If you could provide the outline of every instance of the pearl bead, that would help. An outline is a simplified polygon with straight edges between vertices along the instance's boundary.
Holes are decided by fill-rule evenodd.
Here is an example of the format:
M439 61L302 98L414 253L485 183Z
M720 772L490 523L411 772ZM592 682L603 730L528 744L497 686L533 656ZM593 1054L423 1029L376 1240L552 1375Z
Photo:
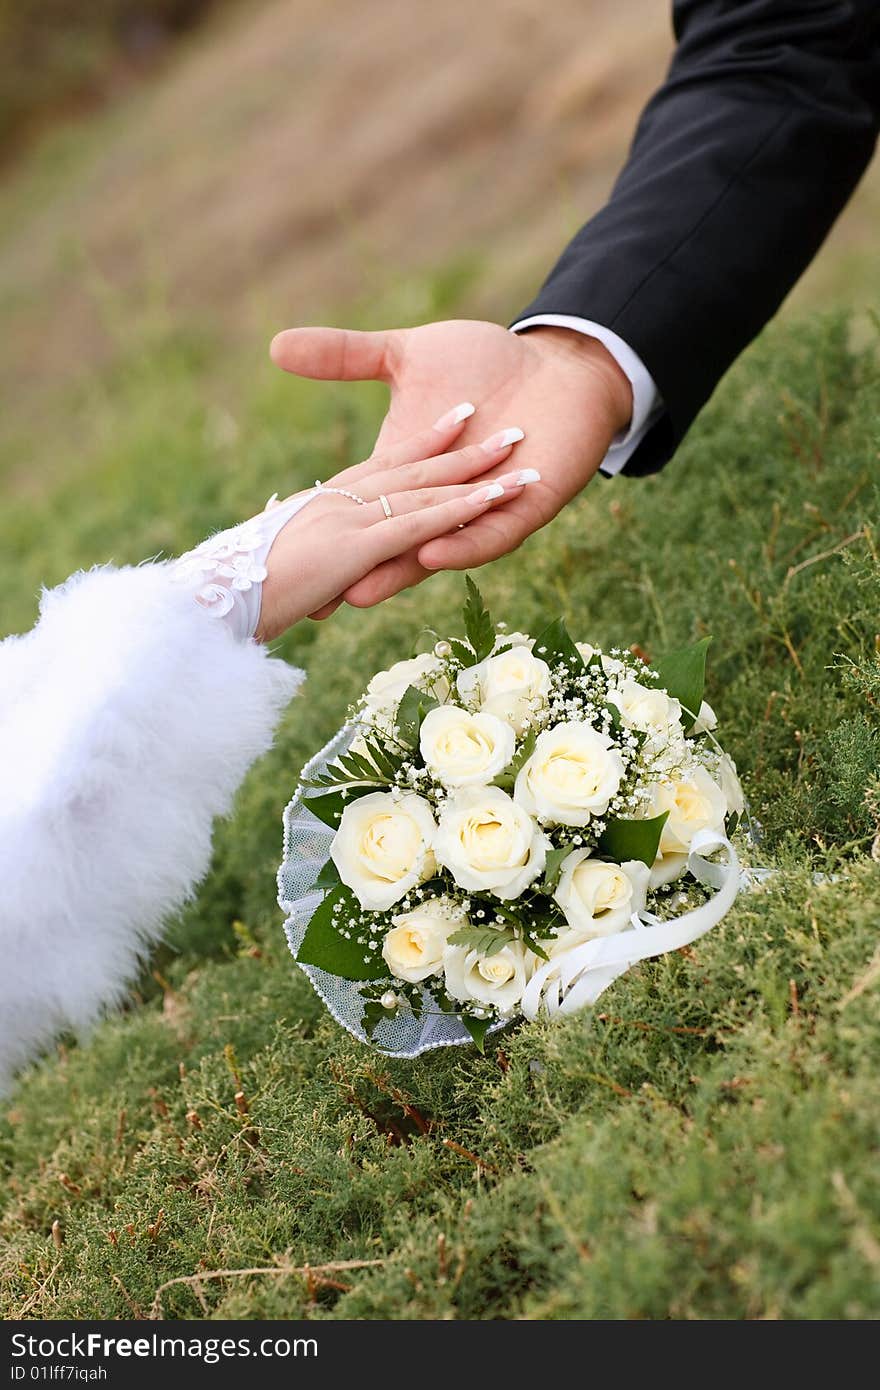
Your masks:
M448 641L440 640L435 644L434 651L434 655L440 659L447 657L451 654L451 647Z
M380 1003L384 1009L389 1010L396 1008L399 1002L397 994L392 991L387 991L381 996Z

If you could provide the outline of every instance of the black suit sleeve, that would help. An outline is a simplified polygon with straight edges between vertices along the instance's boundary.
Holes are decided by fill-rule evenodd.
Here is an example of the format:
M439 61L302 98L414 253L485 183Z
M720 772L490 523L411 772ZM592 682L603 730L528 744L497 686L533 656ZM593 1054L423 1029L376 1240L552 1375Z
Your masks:
M612 329L639 354L658 386L666 409L627 464L626 473L653 473L668 460L725 370L765 324L812 259L869 163L880 126L880 0L679 0L672 8L678 45L665 81L642 114L627 162L606 205L573 239L532 304L519 317L552 312L586 317Z

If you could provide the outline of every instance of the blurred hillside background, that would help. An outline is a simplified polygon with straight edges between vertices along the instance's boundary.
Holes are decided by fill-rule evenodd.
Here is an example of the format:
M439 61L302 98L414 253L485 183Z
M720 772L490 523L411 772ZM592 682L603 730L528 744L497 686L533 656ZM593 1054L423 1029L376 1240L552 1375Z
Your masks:
M781 316L733 371L661 476L596 485L521 551L479 574L495 616L531 630L563 610L581 638L659 651L713 632L708 691L765 837L743 851L782 872L696 947L628 973L593 1012L509 1034L485 1056L452 1048L412 1064L391 1064L352 1043L324 1013L288 956L273 895L282 809L304 761L325 742L372 671L412 652L425 625L455 631L463 582L446 575L369 613L343 609L328 625L302 624L278 646L310 679L217 835L213 870L118 1013L82 1045L63 1039L0 1109L0 1315L28 1317L215 1317L860 1318L880 1313L880 1198L876 1182L880 865L880 587L877 322L880 167L877 162ZM458 315L512 320L568 238L605 197L672 47L666 0L55 0L0 0L0 633L33 624L39 590L80 566L181 551L264 502L366 455L384 408L380 388L297 382L270 367L266 347L278 328L317 320L376 327Z
M214 379L234 398L242 372L252 381L268 372L263 350L271 330L312 321L414 322L441 311L508 321L528 298L573 230L601 203L623 159L638 111L663 72L671 46L668 6L655 0L553 0L445 1L440 5L394 0L153 0L0 0L0 318L0 465L6 489L30 488L78 452L63 424L75 390L165 336L200 336L205 357L197 388L207 394ZM875 168L794 298L794 306L853 298L874 269L873 238L880 216L880 175Z

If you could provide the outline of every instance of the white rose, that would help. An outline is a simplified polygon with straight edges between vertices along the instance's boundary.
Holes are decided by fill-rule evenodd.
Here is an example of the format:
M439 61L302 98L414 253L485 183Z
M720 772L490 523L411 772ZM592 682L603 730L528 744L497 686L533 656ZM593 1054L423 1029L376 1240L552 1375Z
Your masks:
M489 784L509 764L515 751L515 734L510 725L488 713L471 714L456 705L442 705L427 714L421 726L420 749L425 764L434 777L446 787Z
M459 694L468 705L474 704L483 712L492 714L509 722L518 734L522 732L533 713L544 705L550 688L550 669L546 662L534 656L526 645L521 645L487 659L458 673L457 682Z
M591 644L583 642L576 642L575 645L585 665L588 665L590 661L595 654L596 650Z
M703 700L700 706L697 718L692 726L691 732L696 735L714 730L717 726L717 717L713 709L707 701Z
M626 675L630 671L626 663L617 658L609 656L603 654L601 658L603 670L607 676L618 676L622 674Z
M502 632L496 637L493 649L494 652L500 647L526 646L531 650L534 646L535 639L524 633L516 631L511 633Z
M608 691L608 701L616 706L625 724L647 733L661 733L680 725L681 709L679 701L669 696L665 690L645 686L629 676L625 676Z
M440 815L434 848L437 860L451 872L459 886L471 891L487 890L502 898L516 898L544 869L548 840L530 816L501 789L494 787L472 787L459 789L448 798Z
M655 784L650 790L651 816L669 812L661 834L658 855L651 873L651 886L655 887L679 877L686 867L687 856L693 836L701 829L723 830L727 804L724 793L705 768L698 763L684 775Z
M396 797L390 793L378 792L359 798L346 807L329 852L343 882L351 889L363 907L375 911L386 911L408 891L433 873L436 867L431 845L436 829L430 805L414 793Z
M659 783L651 788L652 817L668 810L669 814L664 825L659 846L661 853L686 853L697 830L723 828L727 805L723 791L702 765L696 764L685 775Z
M726 801L728 813L734 813L741 817L745 808L744 795L735 764L728 754L723 754L719 760L718 773L720 785Z
M392 919L393 926L386 935L382 950L383 957L393 976L411 983L418 983L442 969L444 951L449 936L467 922L463 910L449 899L442 897L427 900L412 911L396 915Z
M494 1007L501 1013L510 1012L520 1000L535 961L520 942L511 942L500 950L487 957L465 947L447 946L444 956L445 986L450 996L463 1003L474 1002Z
M366 722L383 722L381 716L393 712L409 685L428 691L441 700L448 696L449 684L442 672L442 664L432 653L423 653L411 659L399 661L390 668L376 673L367 686L364 699Z
M580 722L565 722L538 734L534 751L516 777L514 799L532 815L559 824L583 826L594 816L603 815L618 788L624 772L622 760L611 738Z
M584 941L625 929L629 925L632 914L644 909L650 870L641 861L627 861L620 865L592 859L588 848L574 851L564 859L556 889L553 896L563 911L570 930L562 933L551 945L548 953L551 957Z
M679 878L685 873L687 866L687 855L674 853L658 853L650 872L649 886L652 890L668 884Z

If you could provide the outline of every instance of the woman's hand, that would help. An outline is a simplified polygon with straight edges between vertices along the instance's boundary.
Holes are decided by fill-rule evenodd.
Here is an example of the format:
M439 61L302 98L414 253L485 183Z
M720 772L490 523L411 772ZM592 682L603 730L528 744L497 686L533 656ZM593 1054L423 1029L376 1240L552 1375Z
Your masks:
M379 566L466 525L484 513L520 496L524 487L540 478L534 469L487 477L506 461L523 435L517 427L498 430L481 443L450 451L474 410L467 402L445 413L433 428L399 442L329 480L324 486L344 488L364 498L366 506L335 493L320 494L282 528L269 551L257 640L270 641L305 616L332 609L339 595ZM387 517L378 497L385 495L393 513Z
M440 569L473 569L514 550L530 535L549 522L593 477L616 434L627 425L632 413L632 391L626 376L602 344L569 329L540 327L518 335L489 322L449 321L408 329L367 333L325 328L300 328L280 333L272 343L272 360L287 371L307 377L338 380L377 379L391 387L391 404L375 446L377 454L384 455L405 435L410 435L434 408L466 391L476 403L479 413L467 424L465 438L470 443L478 419L487 434L514 416L528 436L517 456L524 466L540 471L542 482L496 516L486 516L462 533L452 532L387 561L344 593L349 604L368 607Z

